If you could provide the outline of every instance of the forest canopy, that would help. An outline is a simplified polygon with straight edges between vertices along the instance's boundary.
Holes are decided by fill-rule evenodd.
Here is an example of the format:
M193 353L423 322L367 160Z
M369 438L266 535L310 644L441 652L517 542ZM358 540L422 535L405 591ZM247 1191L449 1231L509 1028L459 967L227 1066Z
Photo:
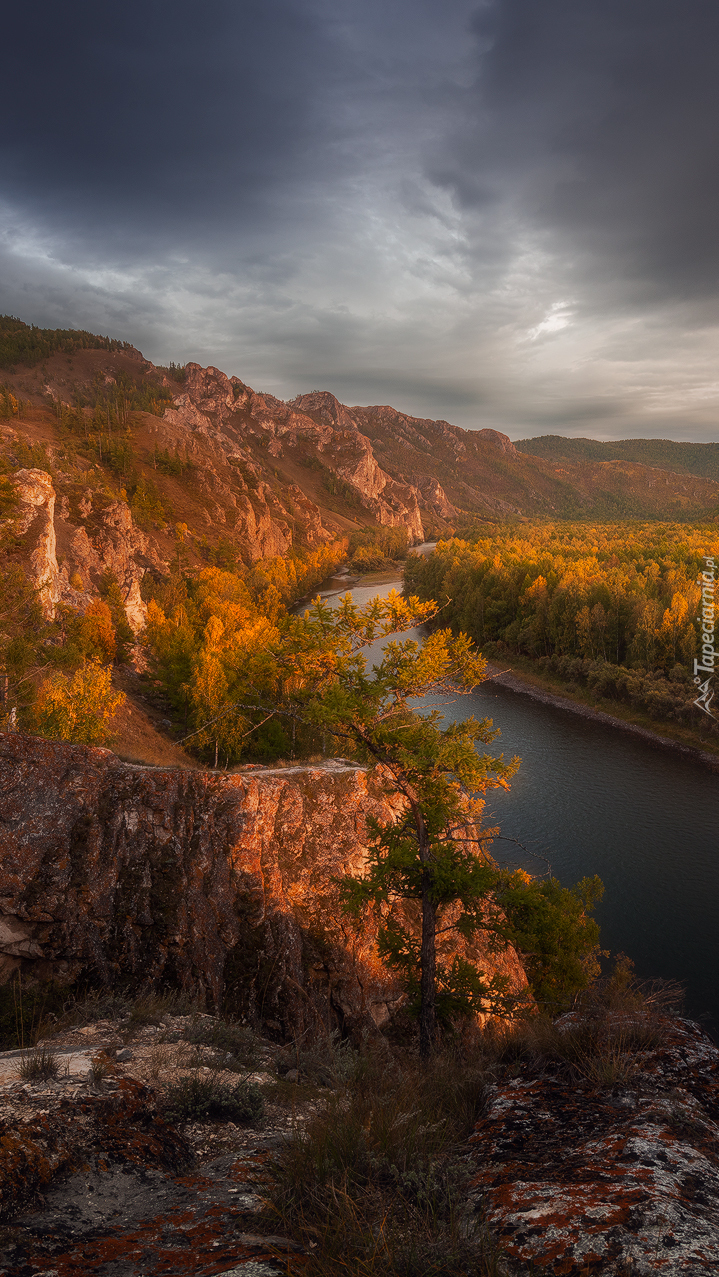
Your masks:
M10 368L17 364L30 368L58 351L69 355L81 349L102 349L110 351L129 349L129 343L93 334L84 330L60 329L44 329L26 324L14 316L0 316L0 368Z
M410 554L405 573L406 589L422 599L432 598L443 605L442 622L471 635L489 657L509 651L528 657L573 683L585 683L600 697L624 701L656 718L695 722L703 716L694 706L693 660L699 649L701 591L696 581L705 557L719 554L719 530L666 523L615 523L599 525L568 523L529 523L516 527L497 527L470 540L441 541L429 559Z

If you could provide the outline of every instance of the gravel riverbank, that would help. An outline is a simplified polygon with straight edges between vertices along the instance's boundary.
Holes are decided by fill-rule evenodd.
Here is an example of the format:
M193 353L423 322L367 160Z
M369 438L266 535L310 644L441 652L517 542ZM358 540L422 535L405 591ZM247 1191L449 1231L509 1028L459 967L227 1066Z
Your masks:
M488 662L487 677L513 691L540 702L572 713L588 720L597 721L631 734L659 747L681 753L698 761L715 772L719 772L719 756L678 742L635 724L540 687L524 679L519 672L504 669L496 663Z

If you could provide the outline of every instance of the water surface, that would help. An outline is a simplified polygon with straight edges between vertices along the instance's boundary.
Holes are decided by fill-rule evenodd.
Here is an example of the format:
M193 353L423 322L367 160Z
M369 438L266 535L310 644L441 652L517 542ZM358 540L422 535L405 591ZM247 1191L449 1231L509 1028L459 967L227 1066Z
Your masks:
M568 886L586 875L599 874L605 885L605 897L597 911L603 947L630 955L640 976L681 979L687 983L689 1012L707 1019L707 1028L719 1028L719 778L702 764L606 725L542 703L488 680L475 692L446 707L444 716L453 721L467 717L491 718L502 734L490 751L523 759L509 792L492 790L487 797L487 824L500 824L503 837L523 843L524 852L511 842L496 841L492 850L498 860L517 861L532 872L543 872L545 856L555 876ZM393 586L361 586L351 592L360 605ZM382 647L377 645L367 651L370 661Z

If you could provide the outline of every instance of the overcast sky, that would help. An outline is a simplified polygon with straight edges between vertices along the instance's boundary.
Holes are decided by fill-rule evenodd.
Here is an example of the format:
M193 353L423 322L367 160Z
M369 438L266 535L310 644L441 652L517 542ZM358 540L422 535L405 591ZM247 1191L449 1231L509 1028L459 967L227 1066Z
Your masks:
M82 327L130 340L152 360L211 363L283 398L327 388L349 404L382 403L470 427L494 426L517 438L545 433L719 440L719 6L716 0L200 0L126 0L112 7L92 0L39 0L10 7L3 18L3 99L0 160L0 310L43 326Z

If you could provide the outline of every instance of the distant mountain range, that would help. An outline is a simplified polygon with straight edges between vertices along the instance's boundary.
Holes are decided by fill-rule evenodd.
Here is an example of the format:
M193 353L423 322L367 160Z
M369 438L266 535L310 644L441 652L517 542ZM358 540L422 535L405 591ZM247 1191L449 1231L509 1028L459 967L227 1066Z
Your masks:
M348 407L327 391L315 391L287 402L251 389L238 377L197 365L156 367L127 343L72 330L41 330L7 317L0 319L0 381L5 387L4 449L11 467L20 455L9 446L15 436L59 456L58 498L81 482L93 489L92 472L126 489L132 507L132 486L144 479L196 538L229 540L246 561L322 544L335 536L379 524L406 526L413 541L447 534L477 519L491 522L525 518L624 518L690 520L719 518L719 444L687 444L661 440L631 440L609 443L550 435L513 444L506 435L491 429L466 430L446 422L412 417L389 406ZM8 408L8 393L24 402L19 414ZM75 462L66 460L72 435Z
M561 459L573 462L590 461L630 461L669 470L679 474L689 474L719 480L719 442L702 443L673 441L664 439L634 439L604 442L586 438L571 438L555 435L547 435L516 442L515 447L521 452L552 461Z

